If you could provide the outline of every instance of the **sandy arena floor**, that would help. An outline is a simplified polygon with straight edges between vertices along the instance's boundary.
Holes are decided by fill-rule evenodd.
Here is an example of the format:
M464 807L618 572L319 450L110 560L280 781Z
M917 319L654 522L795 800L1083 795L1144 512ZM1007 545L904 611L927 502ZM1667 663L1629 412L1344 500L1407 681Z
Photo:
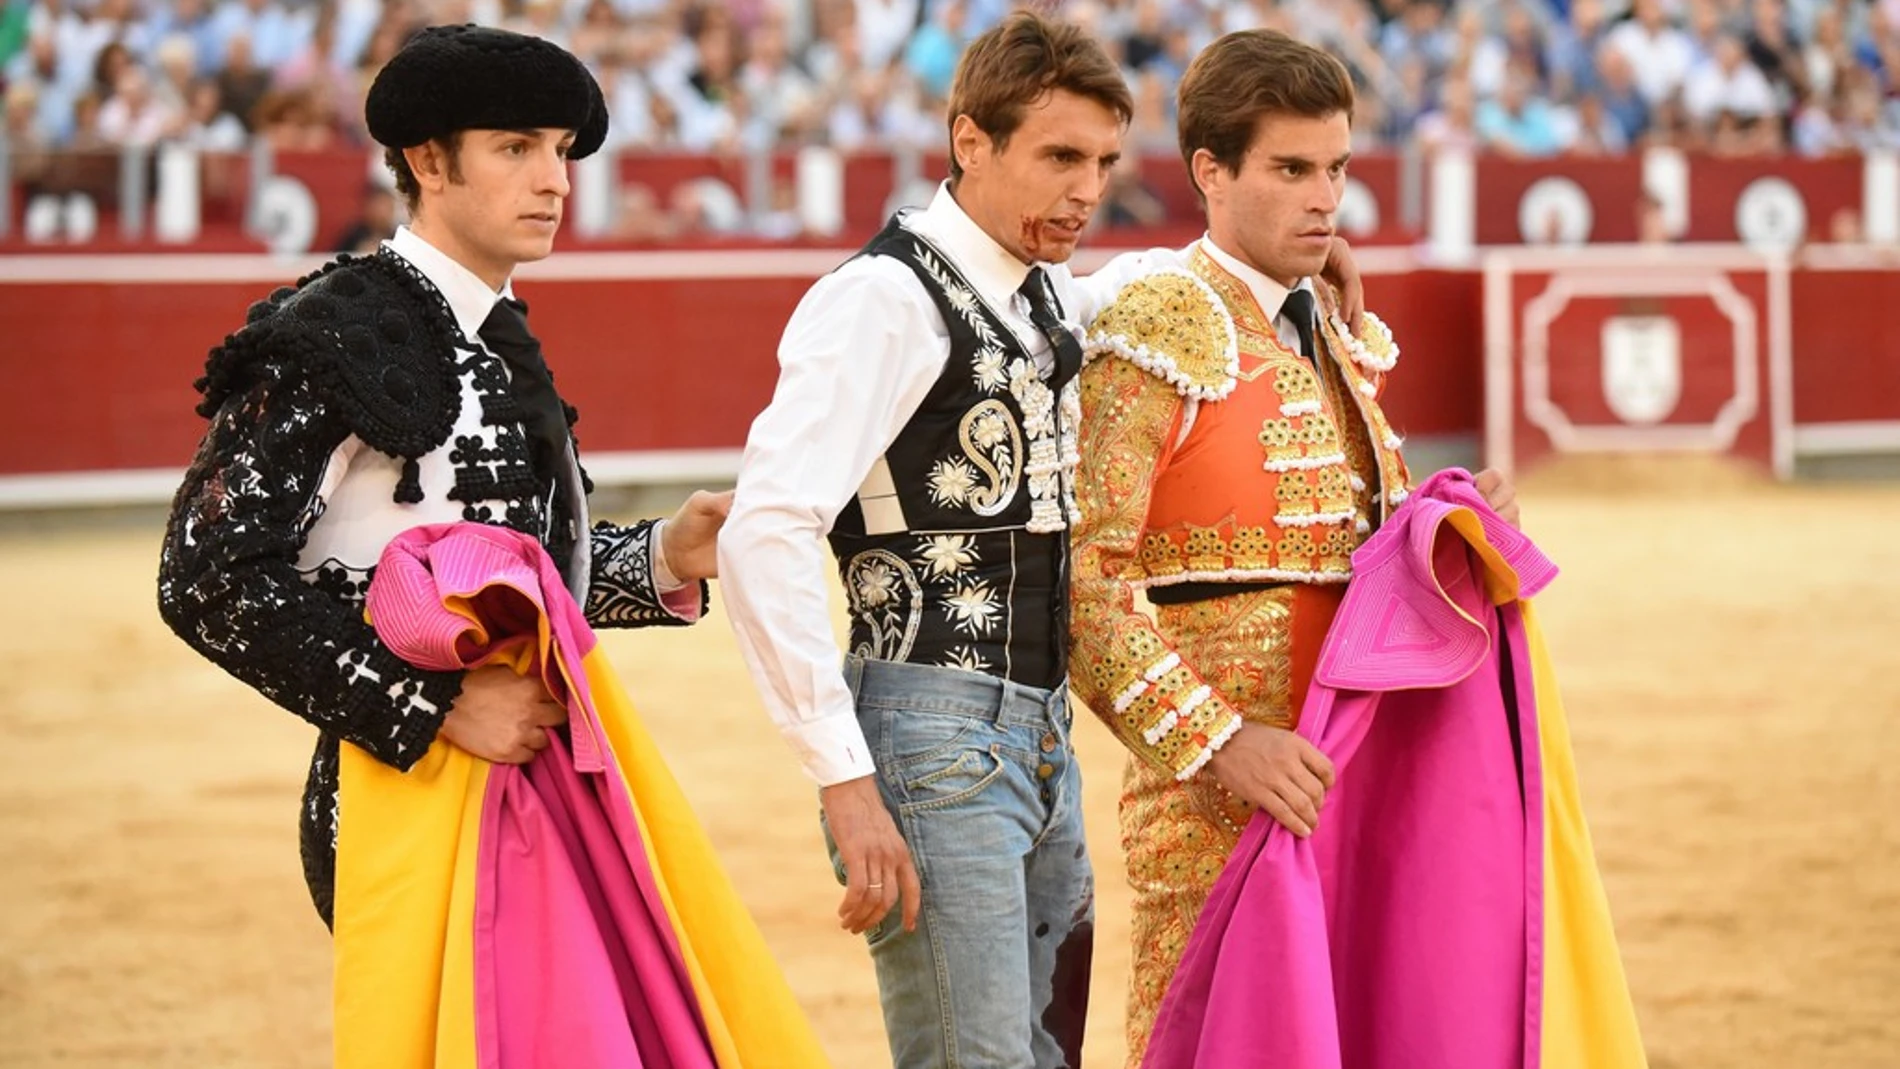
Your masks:
M1524 490L1526 524L1566 574L1539 602L1566 690L1589 810L1646 1036L1656 1069L1883 1069L1900 1065L1900 538L1900 485L1761 487L1735 478L1659 479L1624 470L1537 481ZM328 941L300 885L294 815L312 732L198 659L160 625L152 605L157 529L148 519L0 529L0 739L0 1066L310 1068L328 1065ZM836 892L818 838L813 797L756 703L723 618L686 631L613 635L608 645L840 1069L887 1065L870 970L857 940L835 929ZM1093 722L1081 735L1102 904L1088 1067L1119 1067L1127 905L1114 833L1117 744Z

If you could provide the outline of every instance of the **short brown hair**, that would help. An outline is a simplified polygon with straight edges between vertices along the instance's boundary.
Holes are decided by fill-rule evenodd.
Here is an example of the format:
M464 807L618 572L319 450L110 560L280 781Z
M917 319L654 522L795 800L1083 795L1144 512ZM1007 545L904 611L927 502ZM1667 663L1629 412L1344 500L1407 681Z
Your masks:
M948 102L948 117L952 132L957 116L966 115L1001 149L1020 126L1026 109L1051 91L1064 90L1095 101L1114 111L1124 125L1133 117L1133 99L1119 68L1098 42L1074 25L1053 21L1029 10L1012 14L973 41L959 60ZM952 181L960 179L962 171L952 148L949 165Z
M384 162L393 175L395 188L412 216L419 209L420 189L413 171L402 149L385 147ZM463 179L458 165L463 131L456 131L434 140L434 144L443 152L446 162L446 174L450 181L459 182Z
M1344 65L1329 53L1296 40L1279 31L1253 29L1232 32L1211 43L1194 58L1180 81L1177 101L1179 146L1198 193L1198 182L1193 179L1193 160L1198 150L1205 149L1228 172L1237 172L1263 116L1276 113L1316 119L1343 112L1350 122L1354 103L1353 85Z

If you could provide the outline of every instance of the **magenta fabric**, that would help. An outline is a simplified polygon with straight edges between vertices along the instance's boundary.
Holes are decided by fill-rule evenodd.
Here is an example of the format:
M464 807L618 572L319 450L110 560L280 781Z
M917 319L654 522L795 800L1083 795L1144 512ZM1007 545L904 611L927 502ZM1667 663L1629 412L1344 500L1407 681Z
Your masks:
M1354 556L1354 578L1323 646L1298 730L1334 761L1339 776L1311 839L1299 840L1262 813L1250 823L1210 897L1163 1003L1143 1064L1146 1069L1531 1069L1539 1064L1542 870L1541 786L1532 677L1517 598L1529 598L1556 576L1556 569L1526 537L1490 512L1465 472L1448 470L1428 479ZM1461 510L1483 527L1476 544L1451 523Z
M716 1062L699 1017L695 995L652 873L628 791L609 755L581 665L596 640L553 563L534 538L498 527L468 523L421 526L399 536L386 548L369 593L369 609L380 638L409 662L432 669L466 667L522 643L537 654L532 668L569 711L570 744L559 738L527 765L491 765L483 801L475 907L476 1040L480 1069L712 1069ZM486 634L444 602L468 598ZM551 646L542 642L544 620Z

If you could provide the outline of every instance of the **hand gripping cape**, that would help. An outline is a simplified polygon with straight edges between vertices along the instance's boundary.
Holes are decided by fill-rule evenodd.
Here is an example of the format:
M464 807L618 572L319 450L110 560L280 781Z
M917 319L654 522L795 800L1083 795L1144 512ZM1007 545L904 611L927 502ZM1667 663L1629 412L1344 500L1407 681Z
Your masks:
M434 670L500 665L538 677L569 712L568 734L523 766L493 765L439 739L408 773L400 773L347 744L342 747L335 922L335 1064L341 1069L731 1069L823 1067L825 1059L771 956L552 563L534 538L479 524L444 524L408 530L386 548L368 594L368 613L380 637L404 659Z
M1464 471L1434 475L1354 557L1354 577L1322 651L1297 731L1334 761L1338 777L1312 838L1299 840L1262 813L1256 814L1214 888L1163 1003L1143 1067L1152 1069L1641 1069L1646 1061L1581 807L1564 712L1530 600L1557 571L1526 537L1491 512Z

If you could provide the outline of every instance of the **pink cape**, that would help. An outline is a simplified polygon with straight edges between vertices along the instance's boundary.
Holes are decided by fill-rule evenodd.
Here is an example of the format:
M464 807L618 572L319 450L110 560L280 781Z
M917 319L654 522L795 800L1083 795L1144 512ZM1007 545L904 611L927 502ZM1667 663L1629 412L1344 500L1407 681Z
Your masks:
M1439 473L1417 488L1396 515L1354 555L1355 574L1320 656L1297 731L1331 758L1339 775L1311 839L1298 839L1262 813L1256 814L1211 894L1164 1001L1143 1063L1146 1069L1549 1069L1550 1065L1631 1066L1643 1061L1620 968L1572 969L1577 952L1615 955L1593 862L1561 867L1555 881L1583 881L1580 899L1560 888L1552 915L1601 927L1601 938L1560 940L1561 975L1546 976L1545 767L1551 744L1540 739L1539 698L1554 693L1534 625L1527 639L1525 600L1549 584L1557 570L1525 536L1495 516L1462 471ZM1606 1011L1583 1010L1587 1028L1619 1032L1602 1043L1564 1033L1554 1041L1544 1022L1546 987L1582 976L1614 978L1596 994ZM1556 778L1569 781L1567 740L1559 757ZM1563 1022L1580 1002L1565 991ZM1562 1049L1546 1062L1546 1044Z
M608 763L611 757L582 665L596 640L552 563L533 538L493 526L458 524L415 528L391 542L373 580L368 603L379 637L406 661L440 671L500 661L534 673L569 710L571 747L555 735L548 750L526 764L492 766L483 796L474 895L474 1039L481 1068L627 1069L712 1069L716 1062L625 784Z

